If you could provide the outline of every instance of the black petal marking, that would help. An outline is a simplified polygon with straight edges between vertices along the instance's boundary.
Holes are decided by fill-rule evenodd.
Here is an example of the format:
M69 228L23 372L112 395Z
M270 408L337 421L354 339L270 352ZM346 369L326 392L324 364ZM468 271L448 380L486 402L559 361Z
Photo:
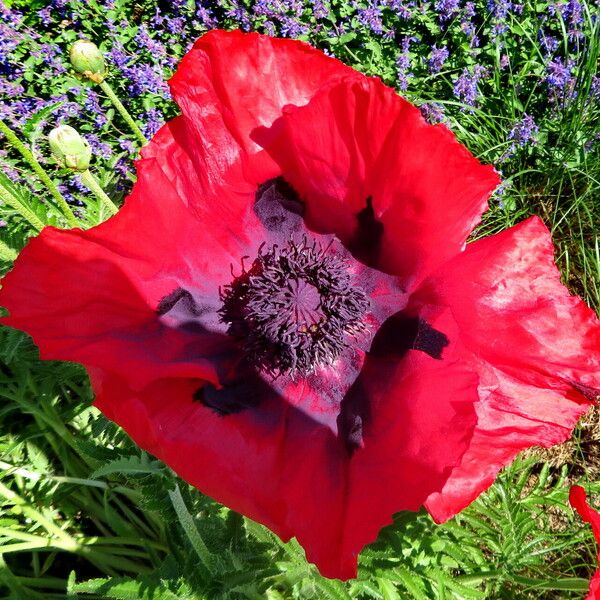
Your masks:
M357 449L363 446L363 419L361 415L351 410L342 410L339 414L337 420L338 430L338 434L344 442L346 448L350 455Z
M289 234L300 230L303 221L304 205L296 192L287 181L279 177L265 183L259 187L255 196L254 211L266 229L272 233Z
M426 353L434 359L442 359L443 350L449 343L447 336L443 333L433 328L424 320L418 317L412 317L399 312L386 319L375 336L370 351L371 356L384 357L388 356L401 357L410 349L420 350Z
M364 427L370 416L369 412L370 408L368 396L364 388L360 375L349 389L341 403L340 410L337 420L338 436L344 444L350 457L359 448L363 447L363 439Z
M157 311L160 316L170 312L174 309L178 313L183 313L194 316L200 316L204 311L198 306L191 293L183 288L176 288L175 290L160 300Z
M580 393L588 400L592 401L596 401L600 399L600 390L591 387L577 382L571 382L572 387Z
M384 230L384 225L376 218L373 207L372 197L367 197L365 208L358 212L356 216L358 225L357 229L348 245L348 248L356 258L369 265L377 264L381 249L381 242Z
M245 393L241 390L229 386L221 389L216 388L210 384L205 384L194 393L193 399L200 402L205 406L220 416L226 416L240 412L257 404L253 402L254 398L250 395L254 390L248 389ZM243 393L235 393L239 391Z
M273 390L260 376L253 372L248 372L243 368L235 380L225 384L221 389L217 389L213 385L208 383L199 388L193 395L193 399L200 402L220 416L226 416L238 413L251 408L256 408L263 399L273 395Z
M207 382L193 393L193 400L200 402L219 415L224 416L240 412L246 409L257 407L264 398L273 397L274 391L242 357L239 348L230 337L216 330L215 326L220 324L218 309L210 306L210 298L199 298L207 304L200 304L189 291L183 288L177 288L161 300L156 310L160 317L166 316L175 321L177 327L205 337L205 343L210 344L214 352L213 357L220 380L224 385L219 389ZM230 373L235 373L233 379Z
M422 319L418 319L418 326L417 335L413 344L413 349L420 350L426 353L430 356L435 359L441 360L443 350L449 343L447 336L443 333L435 329L424 320Z

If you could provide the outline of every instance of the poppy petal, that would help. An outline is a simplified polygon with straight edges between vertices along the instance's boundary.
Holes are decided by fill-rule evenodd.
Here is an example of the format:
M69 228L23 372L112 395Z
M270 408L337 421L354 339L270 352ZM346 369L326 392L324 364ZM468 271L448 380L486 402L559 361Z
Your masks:
M500 181L491 166L482 166L455 138L444 125L428 125L416 108L378 80L363 77L348 79L319 91L305 107L286 107L282 116L270 129L262 128L254 136L280 166L283 174L307 203L306 219L309 226L320 231L335 232L359 258L385 271L401 276L408 287L462 250L466 239L487 207L487 198Z
M591 508L587 500L586 493L583 487L576 485L571 487L569 495L569 501L571 505L578 513L584 522L591 524L594 536L598 544L600 544L600 513L597 511Z
M437 360L420 351L410 349L404 359L368 358L359 378L345 400L352 403L354 393L359 398L367 398L368 405L360 412L361 404L357 402L357 413L361 416L362 446L353 451L349 466L348 499L341 558L356 557L364 545L375 540L380 529L392 522L392 514L402 510L418 511L432 491L441 489L466 450L476 422L475 405L477 401L477 377L459 362ZM350 568L342 563L340 567L350 574Z
M432 313L444 306L450 310L466 352L464 360L479 376L480 401L477 405L478 422L469 448L440 494L433 494L425 505L437 521L444 521L460 511L491 485L499 470L525 448L537 445L548 447L566 440L580 416L590 407L588 401L600 390L600 327L593 311L561 284L560 275L554 264L551 236L540 218L533 218L492 237L475 242L423 284L411 299L411 307L421 304L423 316L429 320Z
M600 568L595 573L590 582L589 593L585 600L600 600Z
M171 379L156 381L137 394L124 381L98 370L91 370L98 408L129 432L135 442L170 465L180 476L213 498L268 526L285 541L295 536L324 576L346 579L356 575L357 556L364 545L375 540L381 527L392 522L392 514L400 510L417 510L432 491L440 489L464 451L475 422L473 404L476 400L477 379L458 364L444 365L423 353L411 351L400 369L395 361L376 361L349 393L358 395L360 404L367 393L372 413L364 419L364 446L350 455L327 422L283 398L261 378L253 392L261 398L251 409L222 416L196 400L199 380Z
M176 224L181 225L183 220L188 230L193 230L198 243L208 248L211 242L216 243L214 269L209 261L204 267L210 274L214 272L229 273L229 266L222 270L223 264L219 259L223 249L229 256L229 264L239 265L240 257L254 253L262 238L263 225L252 209L258 187L247 181L241 173L241 166L238 162L228 171L225 166L211 165L210 159L200 153L199 148L210 148L213 156L215 146L226 156L237 153L240 148L234 140L230 140L231 146L218 146L227 142L218 138L218 132L208 126L202 146L198 144L183 116L179 116L165 125L142 151L143 160L136 162L138 180L127 203L143 205L145 196L149 194L154 204L153 208L169 222L171 202L185 206L188 212L181 212L181 217ZM180 248L185 240L180 238L174 226L169 226L161 233L156 225L164 226L162 221L155 223L147 219L142 219L154 236L162 235L163 245L168 246L171 241L166 234L174 234Z
M231 352L231 344L216 316L219 300L218 286L227 282L231 265L247 252L243 239L229 232L216 220L213 227L205 227L190 214L183 200L193 169L183 178L186 163L190 168L190 162L171 134L177 123L164 127L146 151L147 157L137 163L139 178L131 195L117 215L101 225L87 231L47 228L27 245L2 283L0 303L12 313L2 321L27 332L36 340L43 358L70 360L101 367L127 376L133 386L142 386L154 378L168 376L198 376L217 383L219 362ZM167 311L161 316L157 311L162 300L180 288L193 291L206 314L191 332Z
M600 544L600 514L597 510L592 509L587 501L585 489L580 486L576 485L571 487L569 495L569 501L571 505L577 512L585 523L590 523L597 543ZM590 582L589 593L585 600L600 600L600 568L595 573ZM597 558L600 562L600 553Z
M190 130L196 137L195 152L200 154L209 174L214 171L222 172L239 163L244 165L246 179L257 185L279 174L279 170L251 138L252 131L258 127L271 125L281 114L282 108L287 105L301 106L307 103L318 89L344 77L359 76L356 72L339 61L300 41L287 40L238 31L213 30L202 36L182 60L170 83L172 94L182 111ZM220 152L213 152L216 146Z

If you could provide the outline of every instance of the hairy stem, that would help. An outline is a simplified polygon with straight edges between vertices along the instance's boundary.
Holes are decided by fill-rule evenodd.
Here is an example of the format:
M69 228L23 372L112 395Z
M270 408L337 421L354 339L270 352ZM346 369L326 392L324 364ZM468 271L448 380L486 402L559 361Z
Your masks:
M80 174L81 180L92 193L94 193L101 203L109 212L112 216L118 212L118 208L103 190L96 179L88 169Z
M108 82L104 80L99 84L102 90L103 90L129 126L142 145L148 144L148 141L139 128L134 120L108 83Z

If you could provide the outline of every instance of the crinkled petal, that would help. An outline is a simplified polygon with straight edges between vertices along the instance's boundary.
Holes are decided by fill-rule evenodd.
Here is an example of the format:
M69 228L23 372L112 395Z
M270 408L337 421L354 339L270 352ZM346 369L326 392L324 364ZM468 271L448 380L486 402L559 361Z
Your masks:
M253 33L213 30L200 38L182 60L170 84L173 96L182 110L189 129L195 137L194 154L204 167L207 179L242 164L246 180L259 184L279 174L279 169L252 139L253 129L271 125L280 115L285 105L301 106L308 103L317 90L343 77L359 75L351 68L300 41L278 39Z
M364 261L402 277L406 286L412 285L460 251L487 205L487 198L500 181L491 166L483 166L459 143L444 125L427 125L416 108L378 80L354 77L319 91L305 107L286 107L282 117L270 128L257 131L255 137L280 166L284 177L293 185L307 203L307 223L314 229L336 233Z
M468 450L441 492L430 497L425 505L437 521L444 521L459 512L491 484L500 469L507 464L523 449L536 445L548 447L566 440L580 416L588 410L589 404L600 388L600 324L592 311L561 284L559 273L554 264L551 236L540 219L532 218L510 229L469 245L466 250L424 283L411 299L409 306L430 321L441 310L449 310L456 325L456 333L465 349L464 362L480 377L479 394L481 399L477 406L478 423Z
M409 350L404 359L369 358L355 385L345 400L351 404L355 393L359 409L361 400L367 404L361 413L362 445L353 452L349 467L348 498L344 523L340 559L348 561L347 566L342 563L341 568L351 577L350 556L353 562L364 545L375 540L381 528L391 523L393 513L403 510L418 511L433 490L440 490L466 450L476 422L474 407L477 401L477 377L458 362L435 359L420 351Z

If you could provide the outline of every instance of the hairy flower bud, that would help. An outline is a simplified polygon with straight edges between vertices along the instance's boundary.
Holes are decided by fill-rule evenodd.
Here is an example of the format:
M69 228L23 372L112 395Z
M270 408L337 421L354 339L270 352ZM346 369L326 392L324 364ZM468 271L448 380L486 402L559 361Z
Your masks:
M81 74L96 83L101 83L105 78L107 74L107 68L102 54L96 44L88 40L83 39L75 42L70 49L70 61L76 72Z
M61 165L73 170L80 171L85 171L88 169L92 153L89 143L83 138L79 134L74 128L66 125L62 125L53 129L48 136L50 147L54 155Z

